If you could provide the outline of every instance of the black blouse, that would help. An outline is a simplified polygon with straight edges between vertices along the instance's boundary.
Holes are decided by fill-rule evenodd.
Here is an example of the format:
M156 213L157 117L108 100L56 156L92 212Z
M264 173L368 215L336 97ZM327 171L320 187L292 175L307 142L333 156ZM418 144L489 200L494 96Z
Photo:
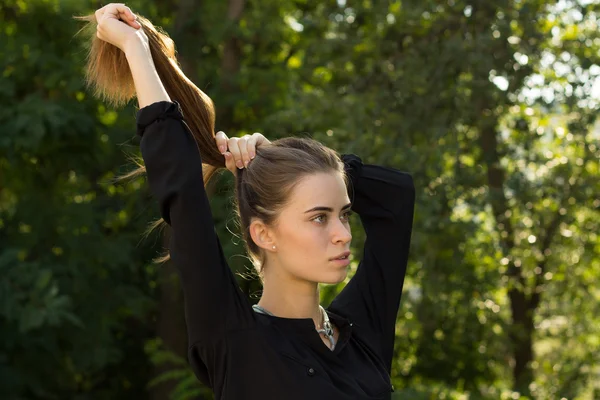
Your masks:
M189 361L198 379L213 389L216 399L296 399L325 400L390 399L393 388L390 382L396 319L406 270L412 227L415 191L411 176L392 168L363 164L360 158L352 154L341 155L350 178L349 192L353 211L359 215L366 233L363 257L354 276L326 310L331 321L339 330L339 339L333 352L326 346L317 332L312 319L295 319L270 316L254 312L227 264L217 235L202 178L202 161L178 103L161 101L142 108L137 114L137 131L141 138L141 151L146 167L150 190L158 201L162 217L173 228L169 246L172 261L179 272L184 293L189 345Z

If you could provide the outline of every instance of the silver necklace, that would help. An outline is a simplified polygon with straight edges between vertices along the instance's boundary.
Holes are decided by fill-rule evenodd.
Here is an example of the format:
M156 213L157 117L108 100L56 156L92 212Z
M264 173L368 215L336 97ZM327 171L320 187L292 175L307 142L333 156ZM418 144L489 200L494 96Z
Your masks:
M333 351L335 347L335 343L334 332L330 322L327 314L323 307L319 305L320 310L323 317L323 329L319 329L315 328L319 334L325 334L328 338L330 342L331 346L331 350ZM271 312L255 304L252 307L255 311L266 315L275 316Z

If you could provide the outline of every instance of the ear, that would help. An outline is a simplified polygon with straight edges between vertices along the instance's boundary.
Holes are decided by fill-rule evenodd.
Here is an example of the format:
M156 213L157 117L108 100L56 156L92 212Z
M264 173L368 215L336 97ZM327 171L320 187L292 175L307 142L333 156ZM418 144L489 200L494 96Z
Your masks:
M269 251L273 251L273 246L276 246L274 233L271 228L264 224L261 220L257 219L253 219L251 223L250 222L249 232L252 239L257 246L265 250Z

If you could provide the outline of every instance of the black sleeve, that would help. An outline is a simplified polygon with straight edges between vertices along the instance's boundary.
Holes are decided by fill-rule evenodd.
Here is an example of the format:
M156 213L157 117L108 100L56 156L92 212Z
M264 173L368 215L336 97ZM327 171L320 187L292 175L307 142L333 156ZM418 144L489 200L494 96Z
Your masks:
M363 257L355 274L328 308L346 317L358 328L362 327L372 332L377 339L379 349L389 373L391 366L395 333L395 326L407 265L412 228L415 197L415 191L412 177L408 174L392 168L364 164L360 158L353 154L341 155L350 178L349 196L353 204L351 209L359 215L366 234Z
M227 331L247 328L253 326L255 320L249 303L239 287L225 259L215 228L202 176L202 162L198 149L177 102L160 101L142 108L137 114L137 131L141 138L140 148L145 163L150 190L159 203L161 216L173 228L169 245L171 258L180 275L185 301L185 313L188 331L189 347L204 343L212 343Z

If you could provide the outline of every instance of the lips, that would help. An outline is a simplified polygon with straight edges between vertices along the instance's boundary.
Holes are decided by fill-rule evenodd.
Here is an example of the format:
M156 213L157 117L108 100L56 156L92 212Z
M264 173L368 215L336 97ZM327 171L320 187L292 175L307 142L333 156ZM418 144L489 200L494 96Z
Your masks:
M337 256L330 259L331 260L344 259L348 258L351 253L349 252L351 251L347 251L343 253L342 253Z

